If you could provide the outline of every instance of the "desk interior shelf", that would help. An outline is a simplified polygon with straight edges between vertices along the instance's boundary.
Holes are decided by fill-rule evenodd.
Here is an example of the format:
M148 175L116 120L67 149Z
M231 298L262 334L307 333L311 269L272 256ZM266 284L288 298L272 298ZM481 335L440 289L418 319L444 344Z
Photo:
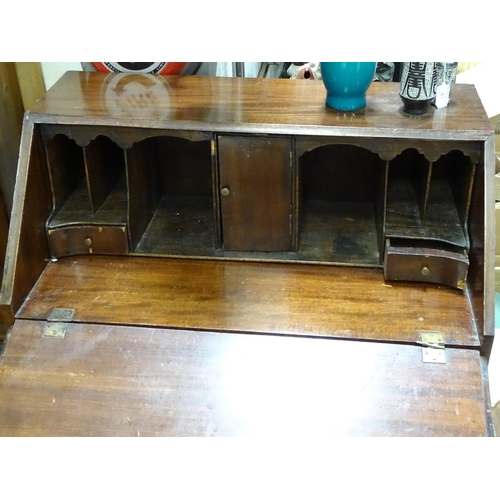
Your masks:
M469 237L468 232L469 210L476 164L460 150L445 151L436 161L429 161L415 148L406 148L390 160L383 160L363 138L349 144L323 138L318 142L313 138L302 142L297 152L294 141L284 137L258 137L206 134L193 137L187 134L156 131L125 148L116 143L122 130L110 127L80 147L71 136L59 133L45 143L54 205L47 227L50 246L55 257L84 253L145 255L243 260L284 261L382 268L388 280L408 279L463 288L468 268ZM449 256L459 255L460 273L443 280L441 268L428 270L424 261L420 264L425 270L410 277L397 269L407 266L404 247L420 249L422 259L437 250L447 250L439 262L446 262Z

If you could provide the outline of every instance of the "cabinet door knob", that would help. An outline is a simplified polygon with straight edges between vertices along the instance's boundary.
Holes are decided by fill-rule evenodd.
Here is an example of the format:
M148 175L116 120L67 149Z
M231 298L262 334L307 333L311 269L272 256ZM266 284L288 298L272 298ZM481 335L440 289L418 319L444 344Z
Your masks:
M425 266L423 266L421 270L422 275L427 276L430 274L430 270L429 267Z
M87 238L84 240L84 244L89 247L92 245L92 241L91 238Z
M230 193L229 189L226 187L225 187L221 189L221 192L222 196L228 196Z

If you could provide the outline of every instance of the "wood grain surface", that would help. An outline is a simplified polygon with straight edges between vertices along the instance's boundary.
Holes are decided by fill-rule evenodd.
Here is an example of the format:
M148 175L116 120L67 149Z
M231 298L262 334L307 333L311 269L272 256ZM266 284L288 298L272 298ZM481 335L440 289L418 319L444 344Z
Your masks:
M329 135L367 136L436 139L467 138L471 140L485 139L492 133L491 126L473 85L457 84L449 106L439 109L431 108L427 114L415 118L403 114L398 82L375 82L368 88L366 109L353 113L338 112L325 107L326 91L321 81L248 78L227 78L200 76L170 76L107 74L95 72L67 72L32 109L33 119L48 123L62 123L116 125L117 120L141 127L250 133L271 133ZM134 88L146 90L134 92Z
M292 249L292 204L291 141L287 138L238 137L221 136L218 138L219 154L219 169L221 193L222 242L225 250L249 251L288 251Z
M241 332L259 332L300 336L319 336L415 342L420 341L420 331L438 331L444 334L446 344L477 346L479 342L467 295L460 291L434 285L397 283L386 285L382 269L371 269L290 264L135 257L78 256L50 262L17 316L26 319L45 319L55 307L75 309L74 321L81 322L121 324Z
M488 434L480 362L478 351L452 348L446 351L447 364L422 363L420 347L323 339L290 338L274 336L181 331L96 325L72 325L64 339L42 337L43 322L19 320L11 331L5 352L0 360L0 436L248 436L271 437L388 436L483 436Z

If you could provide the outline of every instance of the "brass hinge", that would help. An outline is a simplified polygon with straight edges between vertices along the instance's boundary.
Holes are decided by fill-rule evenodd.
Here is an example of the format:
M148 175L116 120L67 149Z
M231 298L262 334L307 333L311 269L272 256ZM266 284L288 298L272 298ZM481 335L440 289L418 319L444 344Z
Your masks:
M47 322L44 328L43 333L43 337L56 338L64 338L68 327L68 323L72 320L75 310L73 309L58 308L54 308L51 312L47 318Z
M422 345L422 361L425 363L446 363L445 353L444 334L437 332L421 332L421 342L417 342Z

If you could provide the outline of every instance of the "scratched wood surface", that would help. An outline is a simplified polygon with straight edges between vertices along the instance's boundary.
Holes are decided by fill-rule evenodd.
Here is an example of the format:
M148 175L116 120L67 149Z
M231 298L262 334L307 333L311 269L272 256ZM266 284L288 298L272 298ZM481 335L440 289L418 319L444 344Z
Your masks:
M486 417L481 368L477 351L451 348L446 351L447 364L423 364L420 347L362 342L241 334L228 334L85 324L73 324L64 339L42 337L43 321L18 320L10 334L0 365L0 436L291 436L295 437L362 436L483 436L490 432Z
M402 342L418 342L422 330L443 332L447 345L480 345L467 296L463 292L445 287L397 283L386 285L382 269L372 269L289 264L136 257L77 256L50 263L16 316L27 319L45 319L54 307L75 308L74 320L80 322L122 324L225 331L249 332L387 340Z

